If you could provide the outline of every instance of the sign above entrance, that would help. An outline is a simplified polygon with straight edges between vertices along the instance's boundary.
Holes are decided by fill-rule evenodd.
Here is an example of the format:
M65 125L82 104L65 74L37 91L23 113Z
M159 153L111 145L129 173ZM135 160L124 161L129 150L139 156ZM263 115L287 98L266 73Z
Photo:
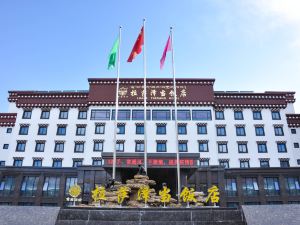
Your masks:
M177 159L167 158L150 158L152 159L148 159L148 167L151 168L176 168ZM142 166L144 162L144 160L140 158L117 158L116 163L117 167L121 167L125 168L132 167L136 167L141 164ZM197 168L197 160L192 158L185 158L179 160L180 162L180 166L183 168ZM104 167L112 167L113 163L113 159L104 159Z

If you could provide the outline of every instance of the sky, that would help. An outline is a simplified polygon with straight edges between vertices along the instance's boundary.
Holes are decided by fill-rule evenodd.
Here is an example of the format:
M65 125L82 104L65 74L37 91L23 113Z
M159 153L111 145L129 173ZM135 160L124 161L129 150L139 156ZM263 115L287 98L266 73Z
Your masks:
M126 62L141 27L143 18L146 18L145 35L148 77L171 78L171 57L168 53L164 69L160 70L159 63L169 32L169 27L174 26L174 45L176 76L181 78L215 78L215 91L295 91L297 100L295 106L296 114L300 112L300 0L292 0L159 0L116 0L112 1L96 0L0 0L0 112L7 112L8 104L7 99L9 90L88 90L87 78L99 78L116 77L116 70L107 71L108 55L118 32L118 26L122 26L120 77L143 77L143 66L142 55L137 56L133 63Z

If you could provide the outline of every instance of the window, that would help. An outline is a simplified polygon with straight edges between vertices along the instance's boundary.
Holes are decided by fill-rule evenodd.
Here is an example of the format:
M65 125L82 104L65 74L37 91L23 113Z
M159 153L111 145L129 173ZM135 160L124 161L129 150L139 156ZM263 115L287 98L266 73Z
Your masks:
M91 110L91 118L89 119L94 120L110 120L110 110Z
M244 127L236 127L236 135L239 136L246 136L245 129Z
M73 159L73 167L78 167L82 166L83 162L83 160L81 159Z
M24 125L26 126L21 126L19 131L19 135L28 135L29 125Z
M9 148L9 144L4 144L3 147L3 149L8 149Z
M105 132L105 124L96 124L95 127L95 134L104 134Z
M287 177L285 178L286 184L286 189L290 195L300 195L300 191L299 180L297 177Z
M118 120L130 120L130 112L131 114L130 110L118 110ZM115 118L115 110L112 110L112 120L116 119Z
M27 142L17 142L16 151L19 152L24 152L25 151L26 143Z
M198 134L207 134L207 125L205 124L198 124L197 126L197 130Z
M300 165L300 159L297 159L297 164Z
M226 128L224 127L217 127L217 136L226 136Z
M228 153L227 143L218 143L218 153Z
M178 143L178 148L179 152L187 152L188 151L188 147L187 142L182 142Z
M144 124L136 124L136 134L144 134Z
M124 142L118 142L120 143L116 143L116 151L120 152L124 152Z
M262 116L261 111L253 111L253 120L262 120Z
M166 142L157 142L157 144L156 151L159 152L166 152L167 151L167 147Z
M255 127L256 136L265 136L264 127Z
M125 124L118 124L117 127L117 134L125 134Z
M93 159L92 165L95 166L102 166L102 160L100 159Z
M60 181L60 177L45 177L43 188L43 196L46 197L57 197L59 193Z
M177 120L191 120L191 115L190 110L177 110ZM172 118L174 121L175 117L175 110L172 110Z
M144 143L143 141L138 141L140 142L136 142L135 148L135 152L144 152L144 146L145 148Z
M296 129L291 129L291 133L294 134L296 134Z
M229 168L229 161L219 161L219 165L222 167L227 168Z
M31 119L32 111L30 110L24 110L23 114L22 119Z
M266 168L270 167L269 164L269 160L260 160L260 167L262 168Z
M286 168L290 167L289 162L289 160L285 159L280 159L280 167L282 168Z
M22 167L23 159L14 159L13 166L18 167Z
M209 159L200 159L199 162L199 166L202 167L208 167L209 165Z
M216 110L215 115L216 120L224 120L225 119L224 115L224 111L217 111Z
M132 110L132 120L144 120L144 110ZM151 118L151 114L150 110L147 110L147 120L150 120Z
M249 160L241 160L240 163L240 168L250 168Z
M53 159L53 162L52 167L57 168L63 167L62 166L62 159Z
M63 136L66 135L66 126L65 125L63 126L58 126L57 131L57 135Z
M47 135L47 126L45 126L39 125L38 131L38 135Z
M77 177L67 177L65 187L65 195L68 195L70 187L71 187L77 184Z
M299 148L299 143L294 143L294 148Z
M68 111L66 110L60 110L59 117L59 119L68 119Z
M35 148L35 152L44 152L45 146L45 142L37 142Z
M208 142L199 142L199 152L208 152L209 151L208 146Z
M284 136L283 127L274 127L275 136Z
M41 117L39 118L44 119L49 119L50 115L50 111L46 110L43 110L41 113Z
M267 177L265 178L264 179L264 187L266 195L274 195L272 196L280 195L280 189L279 182L278 178L274 177Z
M42 167L42 159L34 159L33 162L33 167Z
M244 119L243 116L243 112L241 111L235 111L234 114L234 119L237 120L243 120Z
M272 120L281 120L280 112L276 111L273 111L272 114Z
M267 144L265 143L257 143L258 151L258 153L267 153Z
M166 134L166 124L157 124L156 134L161 135Z
M6 133L12 133L12 128L7 128Z
M237 196L237 186L236 179L232 178L228 178L226 179L225 180L225 190L226 194L228 197Z
M211 120L212 118L211 114L211 110L192 110L192 119L195 120Z
M75 142L74 152L77 153L83 153L84 151L84 142Z
M103 151L104 143L105 142L98 140L100 141L94 141L94 144L93 151L98 152L98 151L101 152Z
M4 167L5 165L5 161L0 161L0 167Z
M239 206L239 202L227 202L226 205L228 208L238 208Z
M246 196L257 196L259 192L259 190L257 180L256 178L245 178L242 180L242 184L243 194Z
M238 152L241 153L248 153L247 144L245 143L238 143Z
M15 185L15 178L12 176L6 176L2 177L0 184L0 196L8 196L13 194L14 193Z
M287 152L286 143L277 143L277 148L279 153L283 153Z
M77 126L76 133L77 136L85 136L86 131L86 127L84 126Z
M169 120L171 119L170 114L170 110L152 110L152 120Z
M64 152L64 142L56 142L55 145L54 152Z
M21 187L21 196L32 197L34 197L36 194L39 177L35 176L24 176L23 179Z
M78 113L78 119L87 119L87 111L85 110L80 110Z
M187 134L187 125L185 124L178 124L178 134L183 135Z

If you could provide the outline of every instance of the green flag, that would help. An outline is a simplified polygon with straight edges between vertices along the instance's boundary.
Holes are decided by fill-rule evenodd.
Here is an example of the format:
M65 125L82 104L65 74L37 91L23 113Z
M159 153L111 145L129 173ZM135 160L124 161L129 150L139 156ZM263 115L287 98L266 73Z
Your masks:
M116 41L115 41L113 46L110 52L109 56L108 69L113 69L115 67L117 59L117 55L119 46L119 39L118 37Z

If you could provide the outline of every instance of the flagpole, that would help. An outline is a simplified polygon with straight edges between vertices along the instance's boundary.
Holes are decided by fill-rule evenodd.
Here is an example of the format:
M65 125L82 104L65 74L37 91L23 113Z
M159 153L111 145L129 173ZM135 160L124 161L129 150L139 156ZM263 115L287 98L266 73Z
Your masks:
M113 171L112 178L115 179L116 177L116 154L117 148L116 150L117 140L117 122L118 118L119 98L119 84L120 66L120 54L121 36L121 31L122 27L120 25L119 30L119 40L118 53L117 70L117 81L116 94L115 109L115 113L114 130L114 144L113 161Z
M176 85L175 72L174 53L173 34L173 29L174 28L170 27L170 32L172 51L172 64L173 82L174 98L174 102L175 114L174 112L175 119L175 123L176 141L176 153L177 171L177 193L178 203L180 200L180 189L181 185L180 176L180 163L178 141L179 140L178 133L177 113L177 96Z
M144 81L144 168L147 175L147 132L146 134L147 128L146 124L147 118L147 89L146 78L147 74L146 69L146 34L145 36L146 32L145 26L146 20L144 17L143 21L144 37L143 54L143 63Z

